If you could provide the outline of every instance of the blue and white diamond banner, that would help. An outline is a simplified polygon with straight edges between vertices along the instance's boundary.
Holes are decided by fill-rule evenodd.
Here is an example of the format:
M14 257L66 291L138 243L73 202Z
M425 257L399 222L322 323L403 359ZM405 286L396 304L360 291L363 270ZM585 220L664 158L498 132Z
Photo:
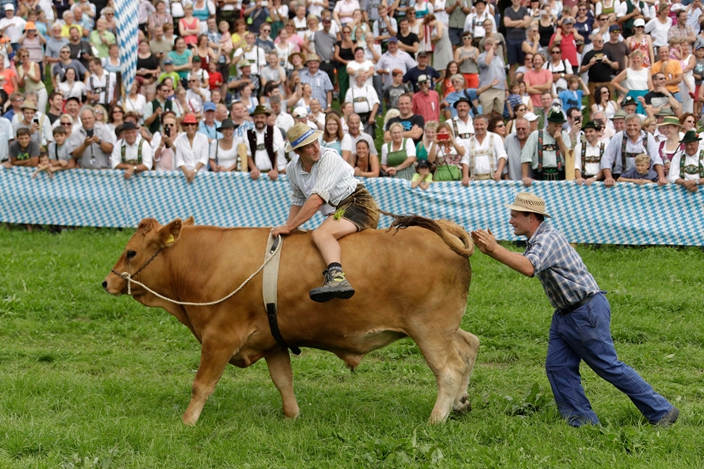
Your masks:
M704 245L704 191L690 193L680 186L639 185L624 183L608 189L601 183L581 187L572 182L535 182L529 189L514 181L479 181L464 187L456 182L433 183L427 191L411 189L408 180L381 178L363 181L382 209L397 214L416 214L432 218L448 218L470 230L489 227L500 240L516 240L508 221L509 211L503 205L512 202L518 192L526 190L544 198L553 224L573 243L588 243L640 245ZM0 169L0 222L54 225L110 227L136 227L142 218L153 217L164 223L178 217L195 216L196 223L226 227L244 226L269 227L285 223L290 205L290 189L285 175L273 182L264 177L256 182L243 173L200 173L190 185L181 173L144 173L125 180L122 171L71 170L56 173L51 180L45 172L32 179L32 168ZM314 228L322 222L322 215L317 215L303 227ZM388 227L392 219L381 216L380 227Z
M119 46L119 52L121 68L122 85L125 95L128 95L131 88L135 80L138 55L138 24L139 0L114 0L114 5L117 33L117 42Z

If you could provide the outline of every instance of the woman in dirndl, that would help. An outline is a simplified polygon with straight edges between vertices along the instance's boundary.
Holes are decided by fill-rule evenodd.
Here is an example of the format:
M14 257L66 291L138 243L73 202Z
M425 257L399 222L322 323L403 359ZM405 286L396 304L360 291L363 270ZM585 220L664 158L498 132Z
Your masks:
M391 142L382 145L381 167L387 173L389 177L406 179L410 181L415 173L414 164L416 160L416 154L413 139L403 138L404 127L399 123L393 123L389 130L391 137Z
M454 133L451 126L446 122L438 127L434 143L428 155L428 161L436 165L433 181L459 181L462 179L461 160L466 151L463 145L455 140Z

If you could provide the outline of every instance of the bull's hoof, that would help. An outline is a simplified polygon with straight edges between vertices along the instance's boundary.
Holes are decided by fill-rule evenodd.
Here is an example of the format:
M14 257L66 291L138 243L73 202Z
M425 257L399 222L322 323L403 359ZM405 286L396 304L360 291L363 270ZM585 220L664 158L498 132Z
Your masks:
M467 395L465 395L460 398L459 402L453 405L453 412L457 414L462 414L469 413L472 409L471 403Z
M187 411L183 416L182 419L184 425L189 426L194 426L198 423L199 416L189 416Z

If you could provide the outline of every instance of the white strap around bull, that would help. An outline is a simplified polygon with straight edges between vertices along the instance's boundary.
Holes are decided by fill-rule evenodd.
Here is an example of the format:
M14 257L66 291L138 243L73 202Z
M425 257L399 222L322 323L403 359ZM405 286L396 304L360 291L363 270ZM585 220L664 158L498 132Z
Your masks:
M220 300L204 303L184 302L171 299L164 296L152 290L142 283L133 279L128 272L123 272L120 276L128 282L128 295L131 295L131 284L133 283L140 286L157 297L175 304L187 306L209 306L218 304L225 301L233 296L237 293L269 263L272 259L278 255L281 249L283 238L279 235L277 235L278 241L273 252L266 251L263 264L251 275L235 290ZM269 237L268 245L272 244L273 239L270 235Z

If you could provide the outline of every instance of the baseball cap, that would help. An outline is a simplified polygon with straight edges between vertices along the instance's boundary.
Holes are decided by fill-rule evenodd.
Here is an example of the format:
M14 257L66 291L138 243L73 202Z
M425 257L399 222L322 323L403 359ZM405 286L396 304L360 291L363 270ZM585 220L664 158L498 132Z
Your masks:
M393 36L388 39L389 44L390 43L396 43L398 42L398 38L394 36Z
M641 18L637 19L633 22L634 27L645 26L645 21Z
M295 118L307 118L308 114L306 108L299 106L294 109L292 116Z
M574 24L574 20L570 17L568 17L563 20L563 24Z
M423 74L422 74L418 76L417 81L419 83L423 83L428 81L428 79L427 75Z
M429 54L425 51L420 51L417 55L417 57L427 57L428 55Z
M205 103L203 108L204 110L204 112L212 111L216 111L216 106L215 104L211 102L206 102L208 103Z
M527 112L524 116L524 118L530 122L532 122L539 119L539 116L531 112Z
M25 31L34 30L36 30L36 26L34 22L28 21L25 25Z
M621 26L617 24L614 24L609 27L609 32L620 31L621 31Z
M15 8L13 4L9 3L4 6L4 10L8 11L9 10L15 10Z
M172 59L168 59L164 60L164 65L173 65L174 63Z

